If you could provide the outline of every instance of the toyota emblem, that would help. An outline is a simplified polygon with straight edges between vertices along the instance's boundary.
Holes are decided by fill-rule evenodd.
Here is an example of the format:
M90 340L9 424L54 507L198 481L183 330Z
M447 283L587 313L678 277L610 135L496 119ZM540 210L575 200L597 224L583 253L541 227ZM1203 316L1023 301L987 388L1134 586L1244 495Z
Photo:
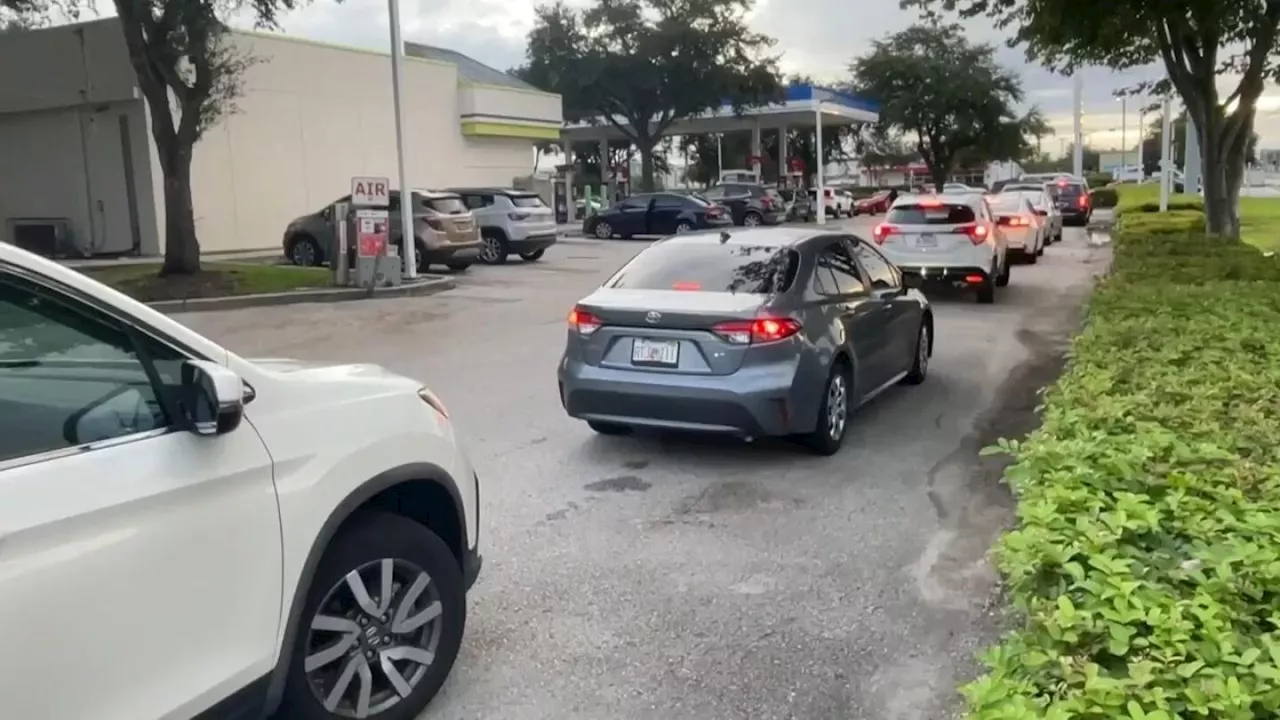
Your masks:
M651 311L647 313L645 320L649 323L654 324L660 321L662 316L659 312Z

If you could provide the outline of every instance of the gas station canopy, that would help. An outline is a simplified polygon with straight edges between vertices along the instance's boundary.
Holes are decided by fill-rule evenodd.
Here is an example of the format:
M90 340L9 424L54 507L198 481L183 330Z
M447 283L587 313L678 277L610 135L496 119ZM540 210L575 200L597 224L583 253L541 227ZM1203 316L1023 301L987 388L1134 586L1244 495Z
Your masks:
M740 116L735 113L731 105L676 121L663 133L667 136L676 136L786 128L815 127L821 118L822 127L878 122L879 105L870 100L851 94L807 84L788 86L783 102L760 107L745 108ZM561 137L567 143L627 139L618 128L601 117L577 123L565 123ZM624 127L629 127L630 122L616 115L613 120Z

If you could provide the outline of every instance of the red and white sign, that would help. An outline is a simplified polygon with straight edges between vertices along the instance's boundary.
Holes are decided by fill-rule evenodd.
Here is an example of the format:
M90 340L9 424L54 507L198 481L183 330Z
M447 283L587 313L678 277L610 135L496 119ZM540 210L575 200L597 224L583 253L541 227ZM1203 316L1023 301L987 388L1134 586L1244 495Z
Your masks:
M353 177L351 181L351 204L357 207L389 207L390 179L383 177Z
M763 160L762 156L756 155L749 155L747 158L748 165L754 168L758 168L762 164Z
M357 248L358 255L362 257L373 257L385 255L387 251L389 232L389 213L385 210L357 210L355 215Z

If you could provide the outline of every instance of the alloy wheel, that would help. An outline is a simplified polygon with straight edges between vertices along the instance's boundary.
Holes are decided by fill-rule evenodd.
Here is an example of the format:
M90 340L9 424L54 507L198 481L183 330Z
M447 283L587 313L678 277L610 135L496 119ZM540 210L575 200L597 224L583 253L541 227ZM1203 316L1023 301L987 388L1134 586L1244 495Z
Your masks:
M295 242L292 248L292 260L295 265L305 267L309 267L315 264L315 249L312 243L306 240Z
M848 408L848 398L846 381L843 373L837 372L832 376L827 393L827 416L828 432L831 439L836 440L842 437L847 420Z
M304 669L309 687L325 710L339 717L360 719L376 716L401 702L413 692L433 664L442 632L442 605L429 575L415 564L402 559L384 558L364 564L348 573L328 591L311 620L308 633Z
M599 222L596 227L596 237L602 239L610 239L612 236L612 229L610 224L606 222Z
M688 232L693 230L693 227L688 223L682 222L677 225L675 229L677 234Z
M491 236L484 236L482 242L480 256L483 261L490 264L496 263L501 258L503 254L501 242L498 238Z
M757 215L753 213L749 213L744 218L744 226L752 227L761 225L761 218Z

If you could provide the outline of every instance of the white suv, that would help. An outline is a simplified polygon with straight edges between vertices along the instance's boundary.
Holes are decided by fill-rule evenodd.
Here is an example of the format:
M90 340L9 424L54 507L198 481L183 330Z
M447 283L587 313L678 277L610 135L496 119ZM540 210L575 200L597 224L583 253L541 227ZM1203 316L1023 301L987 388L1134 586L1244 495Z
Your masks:
M272 712L290 720L414 717L437 692L454 663L465 628L465 594L478 573L478 478L460 448L444 405L422 385L373 366L323 366L283 360L246 361L169 318L70 269L0 242L0 648L0 690L7 718L129 720L256 717Z
M936 281L975 290L980 303L994 303L996 288L1007 286L1010 276L1004 233L997 225L984 195L966 194L902 195L891 207L884 222L874 228L873 239L883 254L905 273L917 275L926 282Z
M539 260L548 248L557 242L557 225L553 211L536 193L503 188L453 188L449 191L458 194L473 214L480 228L482 241L480 260L488 264L504 264L511 253L517 254L528 263Z

